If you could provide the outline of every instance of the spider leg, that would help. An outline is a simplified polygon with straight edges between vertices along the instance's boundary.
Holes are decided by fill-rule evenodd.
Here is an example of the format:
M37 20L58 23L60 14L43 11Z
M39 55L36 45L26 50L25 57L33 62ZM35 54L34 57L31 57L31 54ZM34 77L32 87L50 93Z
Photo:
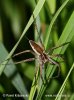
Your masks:
M40 76L43 83L44 83L43 77L42 74L42 65L44 64L40 64L39 67L35 67L35 81L33 85L32 86L36 85L37 83L38 77L37 73L38 75L39 71L40 69Z
M51 58L49 60L50 64L55 65L57 65L55 66L59 68L58 73L56 76L46 79L49 81L49 79L54 78L58 78L60 74L60 66L59 62L56 61Z
M13 55L12 57L15 57L25 53L31 52L30 53L34 55L36 54L31 50L27 50L20 52Z
M23 51L13 55L12 57L13 58L22 54L29 52L33 54L34 55L36 54L32 51L30 50L26 50L24 51ZM23 61L14 62L15 64L19 64L19 63L31 61L35 60L35 58L28 58L30 59L21 60ZM5 61L12 59L11 58L7 58L9 59L3 60ZM12 65L12 63L8 63L7 65ZM2 62L0 63L3 63L3 61Z
M31 54L35 55L35 53L31 50L26 50L24 51L23 51L13 55L12 58L20 55L26 53L30 52ZM31 58L23 60L17 62L13 62L16 64L23 63L23 62L27 62L35 60L35 58Z
M55 66L58 67L58 74L56 76L50 77L47 78L46 81L48 83L50 79L54 79L59 77L60 73L60 66Z
M37 82L37 78L38 68L36 65L35 70L35 82Z
M13 63L15 64L19 64L25 62L34 61L36 59L34 58L31 58L23 60L16 62ZM14 64L9 62L5 65L12 65ZM7 60L9 60L8 58ZM3 65L3 64L2 63L2 65Z
M48 57L48 62L52 63L51 64L59 66L59 63L50 57Z
M58 67L58 74L56 76L50 77L53 78L58 78L60 74L60 64L59 66L55 66Z
M44 64L43 61L40 65L40 76L42 80L43 84L45 84L44 77L43 79L42 73L42 69Z
M67 42L65 43L64 43L58 46L53 47L48 50L48 54L49 53L53 50L66 45L71 42Z
M31 58L23 60L16 62L13 63L16 64L17 64L25 62L34 61L36 59L34 58Z
M52 57L58 57L62 59L64 62L64 59L63 54L53 54L49 56Z
M35 70L34 82L32 85L32 87L36 85L37 85L38 75L37 76L38 69L36 67Z

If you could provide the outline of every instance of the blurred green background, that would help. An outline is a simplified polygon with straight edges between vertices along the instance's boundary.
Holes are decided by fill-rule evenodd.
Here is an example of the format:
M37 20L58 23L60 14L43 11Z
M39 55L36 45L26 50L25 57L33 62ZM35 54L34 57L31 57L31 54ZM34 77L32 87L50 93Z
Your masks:
M36 4L35 0L0 0L0 64L5 59L8 53L6 52L10 52L13 47L20 37L33 11L36 6ZM35 63L34 61L32 62L24 63L16 65L8 65L4 71L4 72L0 77L0 98L2 98L3 96L3 94L25 94L25 100L27 100L27 96L29 95L31 87L35 72ZM64 55L63 55L65 60L62 64L61 70L60 77L56 79L52 79L47 88L43 96L43 99L41 100L54 100L54 98L50 97L50 98L45 96L45 95L50 94L57 94L57 93L65 78L74 60L74 37L73 37L69 46L66 51ZM64 1L65 0L46 0L46 1L39 15L39 24L41 29L42 37L41 37L43 41L44 42L46 38L46 34L48 29L48 27L54 15ZM57 42L64 28L74 9L74 0L70 0L66 6L60 14L55 23L51 33L48 49L49 48L53 46L56 45ZM65 98L61 100L74 100L74 72L73 70L69 78L68 83L64 92L64 93L72 95L69 98L65 97ZM29 41L24 37L21 42L17 48L15 52L15 54L24 50L30 50L31 48L29 44ZM36 41L35 28L33 23L27 32L26 35L28 38ZM17 57L12 60L16 61L19 61L26 58L33 57L33 55L29 54L22 55ZM8 97L4 97L4 99L7 100L14 100L12 99L14 98L6 96ZM20 100L20 98L15 98L16 100ZM23 100L23 96L21 99Z

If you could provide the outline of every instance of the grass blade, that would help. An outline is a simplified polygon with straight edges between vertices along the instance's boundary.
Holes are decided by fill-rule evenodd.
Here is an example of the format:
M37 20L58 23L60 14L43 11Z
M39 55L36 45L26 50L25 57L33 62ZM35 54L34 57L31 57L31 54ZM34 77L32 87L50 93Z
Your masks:
M58 10L52 20L48 28L47 37L46 35L45 44L44 42L45 46L46 50L47 49L47 45L49 40L49 38L51 31L52 27L58 16L63 9L65 7L69 0L66 0Z
M23 94L24 95L28 95L28 92L21 77L16 68L16 67L12 61L12 60L9 62L13 64L11 65L7 65L4 70L4 73L6 76L7 77L11 80L11 82L13 85L21 95ZM2 44L0 42L0 62L4 60L4 57L8 55L7 51L6 50ZM26 100L28 99L26 98L25 98ZM15 74L15 72L16 72L16 73Z
M74 67L74 62L72 66L70 69L70 70L67 75L59 91L55 99L56 100L61 100L61 97L66 85L68 79Z
M37 88L37 83L36 83L37 82L36 79L38 80L37 78L38 78L38 73L39 73L39 67L36 75L36 79L34 78L32 83L32 86L31 86L30 95L29 95L29 100L33 100L34 97L34 94L35 94ZM36 83L36 84L35 84Z

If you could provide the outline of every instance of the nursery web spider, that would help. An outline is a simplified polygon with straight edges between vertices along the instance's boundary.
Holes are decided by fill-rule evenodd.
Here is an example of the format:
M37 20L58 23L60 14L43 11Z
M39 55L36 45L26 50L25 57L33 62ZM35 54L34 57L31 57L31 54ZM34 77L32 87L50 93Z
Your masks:
M41 61L39 63L40 67L39 65L40 71L40 75L43 82L42 71L43 65L47 62L48 62L53 65L55 65L59 68L58 75L56 77L60 76L59 75L60 69L59 65L60 67L59 62L56 61L52 58L57 57L61 57L62 58L61 54L49 55L49 53L53 50L65 45L69 43L71 42L69 42L65 43L59 46L54 47L50 48L48 52L45 51L44 46L42 43L39 33L37 27L36 23L35 22L36 29L39 36L41 46L32 40L30 40L26 37L29 41L30 47L31 45L32 50L26 50L19 53L13 55L12 58L19 55L30 52L30 53L34 55L35 56L36 54L39 61ZM30 59L26 59L18 62L15 62L15 64L19 64L19 63L32 61L36 59L37 58L28 58ZM34 19L34 14L33 17Z

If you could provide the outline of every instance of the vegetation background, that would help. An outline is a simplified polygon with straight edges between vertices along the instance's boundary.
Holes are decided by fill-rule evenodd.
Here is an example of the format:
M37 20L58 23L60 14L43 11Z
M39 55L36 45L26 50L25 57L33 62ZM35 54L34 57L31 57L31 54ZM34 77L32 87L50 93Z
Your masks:
M59 45L65 42L69 42L71 43L67 46L65 46L60 49L54 51L54 53L58 53L59 51L62 55L63 53L64 60L65 61L61 63L61 72L59 77L54 79L51 78L49 82L44 85L43 84L41 81L33 86L31 85L34 83L35 79L34 80L36 61L23 63L17 65L16 66L12 60L8 66L7 64L4 70L0 69L0 73L1 71L3 72L0 77L0 100L4 100L1 98L4 98L6 100L13 100L13 97L15 97L15 100L20 100L20 97L16 97L15 94L18 96L22 96L21 99L21 100L25 99L26 100L42 100L74 100L74 69L73 71L74 63L73 65L74 57L74 11L73 13L74 7L74 0L45 0L47 1L43 0L44 1L39 0L40 1L43 3L44 2L44 5L42 5L38 6L37 12L34 13L35 18L37 17L36 21L38 29L39 32L44 45L46 50L54 46L58 43ZM19 39L29 20L33 12L37 6L36 6L38 3L38 1L32 0L0 0L0 64L5 60L8 54L12 49L16 43ZM37 30L36 30L34 22L30 23L32 24L29 23L29 29L28 27L26 34L25 33L26 37L24 35L18 46L17 46L15 51L13 55L19 52L26 50L30 50L31 48L29 44L29 41L25 38L27 37L31 40L38 42L39 36L38 38ZM29 53L21 55L17 56L19 57L14 57L13 60L15 61L19 61L23 59L29 58L34 56ZM47 72L45 73L46 75L51 77L52 75L50 75L51 70L52 67L51 64ZM57 74L58 70L57 68L56 71L54 74L54 76ZM63 4L64 8L63 6L60 11L60 8ZM58 10L59 8L59 11L56 15L56 13ZM66 2L65 6L64 7L64 2ZM60 96L59 98L57 94L61 95ZM41 77L39 75L39 73L37 77ZM32 21L34 20L36 19L32 19ZM58 50L62 50L61 52ZM51 73L52 74L53 74L53 72Z

